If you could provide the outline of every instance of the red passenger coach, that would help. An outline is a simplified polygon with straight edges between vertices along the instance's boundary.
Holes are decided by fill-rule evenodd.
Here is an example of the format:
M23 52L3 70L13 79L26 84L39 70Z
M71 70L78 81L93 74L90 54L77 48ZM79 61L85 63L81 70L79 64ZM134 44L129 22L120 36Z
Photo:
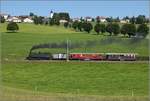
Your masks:
M103 54L99 53L71 53L69 57L71 60L103 60L104 59Z

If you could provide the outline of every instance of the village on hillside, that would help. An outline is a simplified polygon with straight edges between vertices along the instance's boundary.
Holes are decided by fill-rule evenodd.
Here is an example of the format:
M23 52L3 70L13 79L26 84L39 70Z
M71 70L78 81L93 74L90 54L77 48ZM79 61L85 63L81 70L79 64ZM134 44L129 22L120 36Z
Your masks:
M23 23L34 23L33 17L34 19L34 13L30 13L29 15L22 15L16 16L12 16L9 14L4 13L0 13L0 17L3 17L4 18L6 22L10 22ZM98 16L94 18L89 16L85 16L87 17L82 17L70 18L70 21L79 21L79 22L83 20L85 21L92 22L97 21L95 20L99 19L99 21L103 23L107 22L111 22L108 20L113 19L112 17ZM127 16L121 19L119 17L113 18L118 22L119 22L123 24L128 23L130 22L130 18ZM50 12L48 16L39 16L43 18L41 19L45 22L49 20L49 18L53 18L53 16L55 12L51 11ZM59 20L60 23L64 23L69 21L67 20L62 18L62 19ZM62 13L67 13L65 12L59 12ZM149 18L145 18L148 20L149 20Z

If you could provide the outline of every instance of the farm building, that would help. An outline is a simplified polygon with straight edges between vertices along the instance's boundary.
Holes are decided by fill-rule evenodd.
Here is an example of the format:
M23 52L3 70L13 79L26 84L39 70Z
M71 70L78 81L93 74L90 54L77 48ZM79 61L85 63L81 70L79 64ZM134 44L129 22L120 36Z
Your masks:
M33 20L30 18L25 18L23 21L23 22L28 23L33 23Z

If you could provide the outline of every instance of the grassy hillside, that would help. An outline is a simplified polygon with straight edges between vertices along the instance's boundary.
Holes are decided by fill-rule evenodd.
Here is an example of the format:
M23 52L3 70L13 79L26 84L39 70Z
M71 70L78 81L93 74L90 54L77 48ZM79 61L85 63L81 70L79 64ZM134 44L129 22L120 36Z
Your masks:
M20 29L19 32L15 33L6 33L6 24L2 24L0 28L2 40L2 57L3 59L14 60L18 60L22 59L23 60L27 56L30 49L33 45L45 43L50 43L55 42L59 43L67 40L68 38L71 42L72 43L76 43L83 44L82 48L71 50L71 52L117 52L132 52L137 53L140 55L144 55L144 56L148 55L148 40L146 39L141 40L137 40L126 38L114 37L99 35L94 35L94 33L89 34L87 33L81 32L76 32L71 29L66 29L60 26L61 27L54 26L52 27L48 26L44 26L29 24L19 24ZM91 43L94 45L88 47L84 45L84 42L88 41L86 40L91 40L91 41L95 40L97 42L93 43L95 42ZM59 49L50 50L51 51L58 51Z

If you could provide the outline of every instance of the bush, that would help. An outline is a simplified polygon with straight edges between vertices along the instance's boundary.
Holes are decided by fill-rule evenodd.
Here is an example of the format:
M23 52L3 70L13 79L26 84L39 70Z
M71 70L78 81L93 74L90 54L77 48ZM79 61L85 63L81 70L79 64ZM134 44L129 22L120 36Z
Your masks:
M17 23L13 22L10 22L7 26L7 30L10 31L14 32L19 30L19 25L18 27Z

